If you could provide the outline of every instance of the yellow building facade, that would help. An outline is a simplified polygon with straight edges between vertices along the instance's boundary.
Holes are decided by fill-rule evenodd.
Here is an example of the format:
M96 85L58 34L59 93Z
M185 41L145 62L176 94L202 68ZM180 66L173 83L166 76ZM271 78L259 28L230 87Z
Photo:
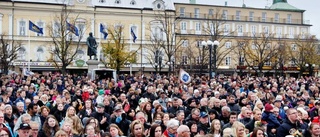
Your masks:
M0 2L0 34L5 35L7 39L22 41L22 47L18 53L18 58L12 63L18 68L22 68L30 65L31 70L50 70L54 69L54 64L48 61L52 56L49 51L53 46L49 31L55 29L55 18L60 15L64 6L71 11L67 20L73 21L80 31L82 36L80 49L77 52L76 60L88 60L87 53L86 39L90 31L99 43L107 43L111 38L104 40L98 25L102 24L108 28L116 27L120 25L124 27L123 38L128 47L128 50L138 50L137 62L132 64L132 71L137 72L142 70L149 71L154 71L154 61L148 60L146 56L152 56L152 52L144 47L149 45L152 46L152 35L164 35L163 29L157 30L156 24L156 13L163 10L176 16L169 16L175 20L173 28L176 46L182 45L176 52L172 61L175 68L182 68L185 66L190 69L190 64L200 64L201 54L199 48L201 41L219 39L220 43L219 46L220 52L224 51L236 44L238 39L252 37L262 33L274 34L274 37L284 39L290 41L300 34L309 34L311 25L304 21L303 10L296 9L288 4L284 6L277 3L268 8L259 8L237 7L209 5L204 5L186 2L181 4L170 0L115 0L111 1L101 0L9 0ZM218 59L217 69L228 69L232 70L236 69L239 63L238 57L234 53L230 53ZM31 21L43 29L44 34L40 35L29 30L29 21ZM67 69L87 69L86 63L82 66L72 62ZM163 70L168 72L168 61L167 57L163 57ZM131 27L137 37L136 43L133 42L131 34ZM98 46L98 57L103 58L100 46ZM216 33L207 31L216 27L218 30ZM129 65L126 65L123 71L129 71ZM217 18L219 14L219 23L212 21ZM190 54L185 50L189 48L192 52ZM163 50L161 56L165 56ZM99 67L105 67L101 63Z

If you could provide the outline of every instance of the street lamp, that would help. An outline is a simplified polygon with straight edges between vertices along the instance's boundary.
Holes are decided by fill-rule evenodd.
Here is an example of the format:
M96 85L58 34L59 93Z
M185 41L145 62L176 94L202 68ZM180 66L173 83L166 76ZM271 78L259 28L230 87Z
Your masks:
M313 69L315 68L315 64L309 65L310 64L306 64L304 65L308 68L309 72L309 76L313 76Z
M158 67L158 63L154 63L155 65L155 74L157 74Z
M208 46L209 48L209 75L211 80L212 76L212 46L214 46L213 48L214 52L213 50L213 56L214 74L216 74L216 67L217 69L216 62L217 62L216 55L216 51L218 44L219 46L219 41L216 40L213 42L209 40L206 42L207 41L202 41L201 45L204 46Z

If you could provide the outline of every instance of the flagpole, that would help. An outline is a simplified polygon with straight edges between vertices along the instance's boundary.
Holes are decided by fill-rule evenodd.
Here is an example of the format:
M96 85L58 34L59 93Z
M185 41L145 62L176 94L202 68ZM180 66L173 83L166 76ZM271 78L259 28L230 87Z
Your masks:
M98 63L98 68L99 70L100 58L100 48L102 48L101 45L102 47L101 42L102 44L101 40L101 36L102 38L101 33L98 34L100 34L99 41L99 48L98 46L96 53L97 51L97 54L98 58L97 56L99 64ZM98 51L98 49L99 49L99 50Z
M30 62L31 56L30 58L31 52L31 48L30 35L30 30L28 30L28 51L29 49L28 58L28 71L30 71Z
M130 76L132 76L132 63L130 61ZM133 41L130 42L129 52L131 53L132 43Z

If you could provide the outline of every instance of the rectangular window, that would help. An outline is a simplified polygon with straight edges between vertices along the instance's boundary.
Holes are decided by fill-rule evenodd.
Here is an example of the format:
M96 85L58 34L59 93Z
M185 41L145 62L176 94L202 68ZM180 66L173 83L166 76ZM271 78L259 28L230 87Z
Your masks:
M213 17L214 11L213 9L209 9L208 13L209 17Z
M238 21L242 18L240 17L241 11L236 11L236 20L238 20Z
M26 34L26 22L24 21L19 21L19 35L21 36L25 36Z
M249 21L254 21L254 12L252 11L250 12L249 13Z
M222 19L227 20L228 18L228 11L227 10L223 10Z
M287 23L292 23L291 18L292 20L292 15L290 14L288 14L287 17Z
M293 27L289 27L289 28L288 32L289 30L288 34L288 38L294 38L294 28Z
M227 56L225 62L226 60L225 65L231 65L231 57L229 56Z
M226 42L225 45L226 50L227 49L231 48L231 46L232 42Z
M209 23L210 31L213 36L215 33L215 28L213 23Z
M194 30L196 30L196 34L201 34L201 23L200 22L197 22L195 23L196 27L195 25L196 29Z
M61 26L59 22L55 22L53 28L54 26L53 30L54 28L54 36L57 37L61 36Z
M275 13L274 23L275 21L275 23L279 23L279 13Z
M188 56L184 55L182 57L182 64L188 64Z
M224 35L228 35L230 31L230 25L228 24L224 24Z
M282 38L282 27L276 27L276 32L277 38Z
M38 23L37 21L37 26L41 28L42 28L44 34L44 22L40 21ZM37 33L37 36L43 36L43 34L41 34Z
M187 23L185 22L181 22L181 31L186 31L187 29Z
M257 26L253 25L251 27L251 32L252 36L255 36L256 34Z
M267 14L266 12L262 12L262 16L261 20L262 22L266 22L266 18Z
M237 28L238 36L240 35L241 37L243 33L243 26L241 25L237 25Z
M269 27L268 26L264 26L263 29L264 34L269 34Z
M187 47L189 43L188 44L188 40L183 40L182 46L185 47Z
M200 17L199 12L200 14L200 9L199 8L195 8L194 11L194 16L195 18L199 18Z
M185 17L185 7L180 7L180 17Z

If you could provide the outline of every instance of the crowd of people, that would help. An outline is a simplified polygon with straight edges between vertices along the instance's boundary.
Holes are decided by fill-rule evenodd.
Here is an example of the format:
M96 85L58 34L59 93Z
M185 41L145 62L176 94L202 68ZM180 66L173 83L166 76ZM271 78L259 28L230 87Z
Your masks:
M31 76L25 76L18 74L2 75L0 82L1 87L0 92L0 137L118 137L122 136L139 137L258 137L284 137L288 136L301 137L320 137L320 106L319 95L320 79L316 77L302 77L298 78L286 77L228 76L218 76L213 79L203 76L194 76L189 84L180 81L178 76L172 75L131 76L127 75L119 75L116 82L114 78L90 80L86 76L55 74L48 73L44 74L35 73Z

